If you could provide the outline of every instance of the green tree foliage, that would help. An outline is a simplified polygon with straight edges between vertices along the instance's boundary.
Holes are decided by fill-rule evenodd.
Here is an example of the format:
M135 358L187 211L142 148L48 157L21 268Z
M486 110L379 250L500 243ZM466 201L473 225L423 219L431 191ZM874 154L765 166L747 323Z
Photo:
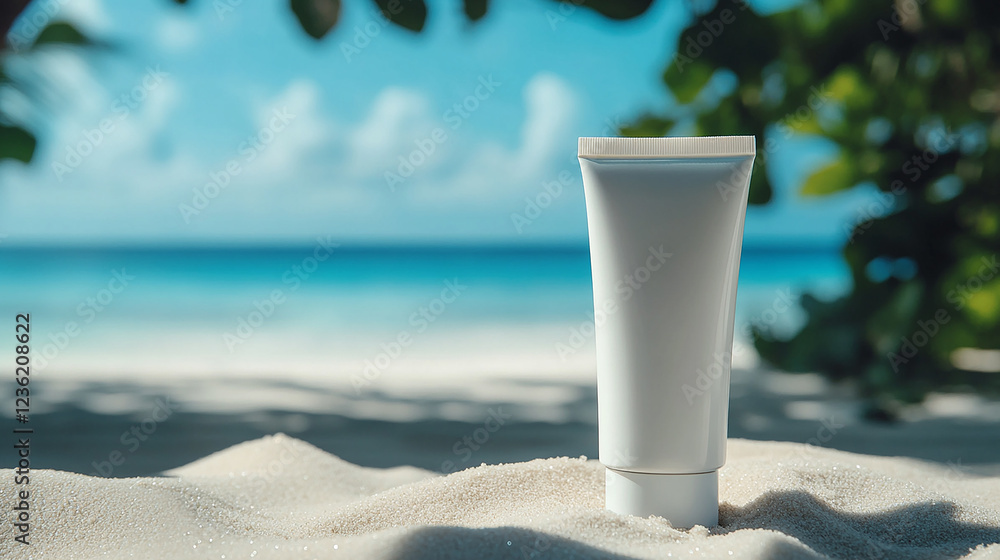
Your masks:
M713 9L694 18L681 37L677 55L664 72L664 81L682 108L673 116L647 116L623 131L630 135L655 136L668 134L680 123L704 135L753 134L761 138L751 194L752 202L761 203L771 198L767 169L779 137L819 136L837 144L839 156L815 171L801 186L802 196L821 196L865 185L876 185L879 195L843 227L849 239L843 250L854 283L849 294L831 302L806 295L801 302L809 318L800 332L785 341L756 330L754 343L762 357L787 371L819 371L836 380L852 380L870 400L874 414L891 414L900 404L921 401L929 391L972 388L997 391L1000 380L1000 332L1000 118L1000 3L942 0L898 0L894 3L853 0L808 1L788 11L762 16L738 0L720 0ZM713 96L712 79L721 74L736 76L736 86Z
M47 22L28 45L7 44L0 46L0 90L19 90L28 97L32 97L29 86L7 72L9 58L17 56L30 56L41 49L88 45L93 43L71 24L60 21ZM13 115L6 114L0 111L0 162L9 159L27 163L32 160L37 142L34 135ZM28 5L27 0L11 0L0 8L0 37L6 37L15 19Z

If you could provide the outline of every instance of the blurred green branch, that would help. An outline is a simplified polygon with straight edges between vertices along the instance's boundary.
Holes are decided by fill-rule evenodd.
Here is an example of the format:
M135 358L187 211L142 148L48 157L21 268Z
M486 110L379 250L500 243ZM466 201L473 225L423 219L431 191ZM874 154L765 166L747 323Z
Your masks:
M843 252L854 281L850 293L833 302L805 296L801 302L809 318L804 328L790 339L776 339L767 332L755 330L755 344L762 357L787 371L819 371L836 380L850 380L870 399L872 413L889 417L904 403L921 401L929 391L958 389L999 390L1000 382L1000 278L995 264L1000 248L1000 8L997 2L954 2L943 0L900 0L892 4L862 0L807 1L792 10L760 16L740 0L720 0L708 13L698 14L681 36L678 52L663 74L665 84L682 107L671 115L647 115L623 130L627 135L664 136L680 125L693 134L753 134L761 138L750 201L766 202L773 194L767 169L782 140L813 136L835 143L840 154L803 181L801 195L822 196L864 185L876 186L880 195L842 226L848 240ZM717 75L734 75L738 84L728 89L712 86Z
M11 41L14 24L27 8L30 2L26 0L10 0L0 7L0 34L5 40L0 47L0 90L21 90L30 98L26 85L11 75L8 70L10 58L16 56L29 56L40 49L55 46L66 45L79 46L93 44L90 40L72 24L62 21L48 21L47 16L42 28L27 45L22 44L23 37L18 42ZM27 127L14 116L0 112L0 162L7 159L28 163L33 157L37 143L35 136Z

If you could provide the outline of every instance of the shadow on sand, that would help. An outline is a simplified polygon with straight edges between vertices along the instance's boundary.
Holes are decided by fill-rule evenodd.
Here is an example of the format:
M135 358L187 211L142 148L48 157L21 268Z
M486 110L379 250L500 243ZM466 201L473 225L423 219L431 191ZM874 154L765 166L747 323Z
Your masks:
M355 464L374 467L410 465L445 473L486 463L513 462L553 456L597 457L597 395L594 386L551 382L510 382L505 399L487 402L444 397L403 397L372 390L360 395L291 381L254 379L240 380L205 379L166 387L137 382L133 384L95 382L77 383L71 388L33 382L33 394L43 404L47 394L63 396L32 414L33 466L115 477L150 475L174 468L241 442L280 432L302 439ZM777 394L747 383L731 397L729 437L816 444L817 435L825 435L822 446L853 452L887 456L903 456L945 463L966 474L1000 474L1000 423L956 418L876 425L840 417L812 419L790 418L786 413L790 402L804 397ZM239 410L241 395L280 395L282 404L274 409ZM542 405L510 400L518 395L547 391L564 395L560 402ZM169 395L176 408L167 420L144 426L160 399ZM511 417L483 442L484 421L498 408ZM0 465L14 464L13 448L0 449ZM309 410L290 410L286 403L311 402ZM93 406L100 403L133 403L123 408ZM12 383L0 383L0 391L12 392ZM120 465L109 464L115 453L121 454ZM825 427L836 426L834 434Z
M389 557L401 560L465 560L471 558L495 558L573 560L634 560L633 557L614 553L582 543L537 531L515 527L469 528L449 526L423 528L404 541L395 555Z
M832 508L808 492L800 491L767 492L742 508L723 503L720 507L720 526L713 533L724 534L747 529L763 529L776 531L797 539L814 551L832 558L871 560L906 558L960 558L979 545L1000 543L1000 529L956 520L958 507L952 502L925 502L909 504L892 510L866 514L842 512ZM790 557L775 550L774 558Z

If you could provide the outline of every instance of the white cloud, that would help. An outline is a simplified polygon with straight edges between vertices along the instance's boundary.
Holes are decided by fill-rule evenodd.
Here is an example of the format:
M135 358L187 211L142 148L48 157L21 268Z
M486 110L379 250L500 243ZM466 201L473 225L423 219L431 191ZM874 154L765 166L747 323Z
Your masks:
M493 204L499 199L517 200L525 190L537 189L541 183L552 178L556 173L556 162L565 155L575 153L576 144L572 126L577 114L578 99L568 84L561 78L551 73L538 73L526 84L522 93L525 105L525 117L521 127L520 143L512 150L495 141L487 140L455 151L463 159L450 177L436 177L431 181L414 181L415 185L411 190L415 198L436 204L444 202L468 202L473 199L481 204Z
M52 111L57 121L64 123L75 120L78 125L100 112L107 109L110 104L108 91L94 75L90 66L79 52L61 49L34 52L25 62L32 65L37 75L44 83L51 97L36 100L40 103L58 101L60 106Z
M57 2L61 7L62 12L56 15L53 19L67 19L82 28L85 32L96 33L106 33L112 26L112 22L104 8L102 0L71 0L67 2Z
M161 16L155 32L157 41L166 52L180 52L188 50L197 45L201 37L200 31L194 21L182 14L165 14Z
M73 54L64 54L51 59L51 75L60 76L59 87L73 91L73 118L58 118L47 145L48 149L39 154L37 165L60 182L86 190L126 190L141 177L141 188L136 190L146 196L152 191L170 190L183 178L167 171L172 169L172 161L155 157L154 144L166 127L181 95L179 85L167 74L154 67L139 68L128 85L115 92L109 92L94 79L88 67Z
M539 174L566 145L565 141L576 113L577 100L570 87L558 76L547 72L535 75L525 87L524 96L527 108L527 115L522 130L522 142L517 154L517 164L516 168L521 176L534 176Z
M415 140L426 140L435 126L444 129L448 137L398 189L402 192L408 192L417 200L465 202L472 198L488 203L520 192L522 185L544 181L554 162L568 146L575 147L570 130L578 105L572 89L559 77L550 73L541 73L534 76L523 88L525 118L521 126L520 143L512 150L495 140L474 138L475 129L468 126L453 130L439 115L432 114L431 103L424 93L394 87L386 88L376 97L366 118L349 135L351 177L370 183L385 193L384 171L396 171L398 159L416 150ZM475 112L488 111L490 102L500 102L500 97L483 100ZM479 117L474 113L466 118L471 124Z
M571 128L577 105L572 89L555 74L537 74L519 91L489 99L458 129L449 128L424 92L397 87L383 88L356 123L334 122L323 109L323 90L311 79L295 79L269 99L248 95L243 130L259 133L273 122L276 109L295 116L251 163L244 160L235 145L208 159L195 144L175 141L174 116L185 98L185 85L169 76L114 125L114 131L59 184L50 166L104 119L118 116L112 108L115 99L142 82L142 68L110 89L103 87L90 67L73 54L54 54L43 70L55 76L73 101L65 115L59 115L33 166L3 169L5 207L0 209L0 220L13 233L37 239L62 239L74 235L98 235L107 239L144 237L174 239L287 236L333 228L364 236L382 231L394 215L420 230L448 232L457 207L468 207L465 222L481 215L499 216L499 225L481 224L485 228L505 228L506 213L486 208L516 208L526 193L555 176L575 146ZM434 126L446 129L449 138L394 194L387 189L383 173L395 167L398 157L414 150L414 139L427 138ZM178 205L184 203L234 156L246 170L202 213L186 225L178 215ZM490 103L510 103L509 97L522 100L522 120L508 123L507 133L520 131L512 147L493 137L494 126L482 127L476 120L487 120Z
M336 131L337 126L322 115L319 88L312 80L300 79L288 84L285 89L273 98L257 105L254 109L255 134L262 143L273 137L249 166L253 169L256 182L266 188L268 181L273 188L275 176L290 177L301 177L316 160L314 156Z
M436 124L430 116L430 103L426 96L419 92L395 87L390 87L381 91L374 101L368 115L351 133L347 141L350 153L349 169L354 177L362 177L376 175L381 179L383 171L392 167L400 155L413 149L413 141L422 135L426 136Z
M132 76L119 80L116 86L106 87L97 79L94 69L75 52L58 50L34 55L32 59L40 75L52 77L47 82L55 97L66 101L50 108L51 124L43 135L31 166L10 166L3 170L6 201L2 221L10 225L14 233L39 239L64 240L69 236L86 235L97 232L114 237L151 227L171 208L176 206L176 198L191 185L202 181L204 165L193 151L182 149L164 151L159 148L183 93L181 86L168 74L157 72L155 67L134 67Z

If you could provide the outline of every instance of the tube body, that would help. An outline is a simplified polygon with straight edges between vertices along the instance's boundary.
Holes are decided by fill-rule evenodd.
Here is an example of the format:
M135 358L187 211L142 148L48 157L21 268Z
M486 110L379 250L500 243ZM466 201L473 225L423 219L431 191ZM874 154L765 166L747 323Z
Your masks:
M725 463L733 323L744 220L755 148L754 137L704 137L700 138L580 138L579 154L585 190L594 289L598 380L600 460L608 469L607 508L623 513L662 515L678 526L717 524L717 470Z

